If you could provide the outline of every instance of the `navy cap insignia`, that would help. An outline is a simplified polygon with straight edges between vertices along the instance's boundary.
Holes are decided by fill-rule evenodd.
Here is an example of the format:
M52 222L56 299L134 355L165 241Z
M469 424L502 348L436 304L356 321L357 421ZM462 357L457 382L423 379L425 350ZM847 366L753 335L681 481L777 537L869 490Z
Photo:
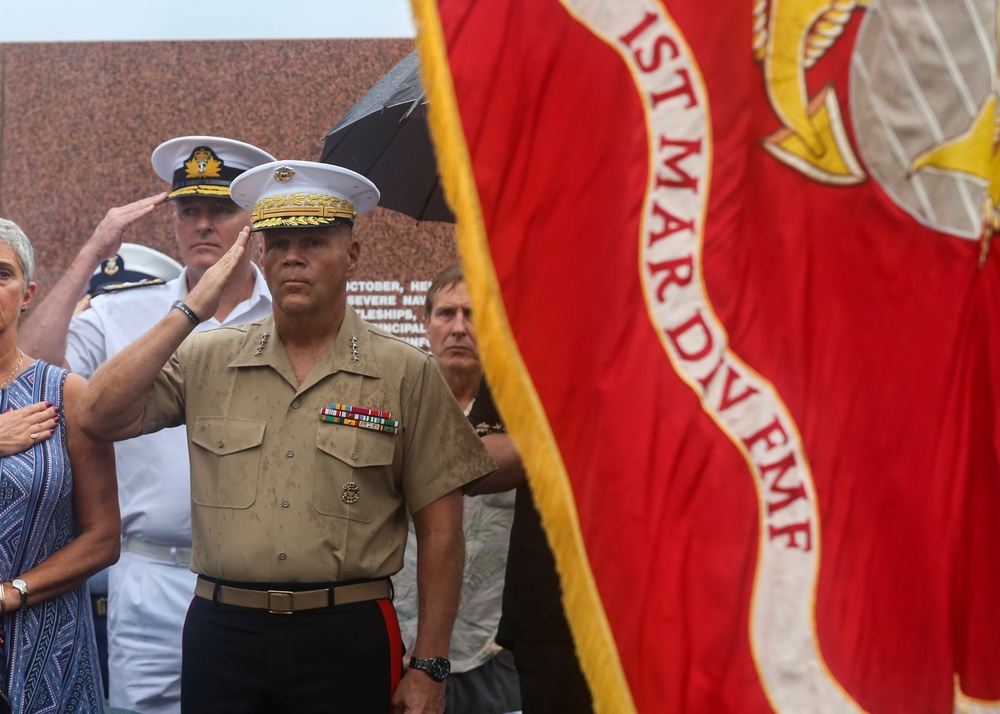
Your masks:
M202 146L194 149L189 159L184 164L186 171L186 178L219 178L224 163L208 146Z

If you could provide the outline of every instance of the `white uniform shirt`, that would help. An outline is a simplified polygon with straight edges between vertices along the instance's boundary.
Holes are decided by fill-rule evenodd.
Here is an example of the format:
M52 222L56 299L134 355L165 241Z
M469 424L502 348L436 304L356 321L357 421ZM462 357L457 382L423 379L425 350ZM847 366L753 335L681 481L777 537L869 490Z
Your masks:
M191 547L190 476L185 427L177 427L115 443L123 536L132 536L161 546ZM101 364L144 334L188 294L185 269L178 278L163 285L144 287L100 295L94 298L89 309L72 320L67 338L66 362L73 371L90 378ZM226 325L244 323L271 314L270 294L260 271L252 265L255 277L254 289L250 297L237 305L222 324L213 317L203 321L195 330L200 331Z

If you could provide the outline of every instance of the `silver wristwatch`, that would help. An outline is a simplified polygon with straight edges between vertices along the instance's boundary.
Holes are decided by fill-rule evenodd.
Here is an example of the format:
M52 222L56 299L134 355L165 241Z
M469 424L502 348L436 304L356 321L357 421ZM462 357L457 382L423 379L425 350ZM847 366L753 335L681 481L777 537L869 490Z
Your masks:
M20 602L20 607L25 607L28 605L29 591L27 583L19 578L12 581L11 585L20 592L21 597Z

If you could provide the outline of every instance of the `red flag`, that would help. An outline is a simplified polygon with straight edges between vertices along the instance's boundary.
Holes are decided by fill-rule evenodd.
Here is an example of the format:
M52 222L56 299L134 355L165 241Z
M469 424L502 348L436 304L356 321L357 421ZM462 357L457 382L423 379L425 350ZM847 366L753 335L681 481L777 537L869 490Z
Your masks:
M491 385L524 460L563 579L568 617L598 710L654 712L903 712L1000 711L1000 434L994 416L1000 400L1000 260L990 246L1000 200L1000 166L995 141L997 8L929 2L893 5L805 0L711 3L639 0L416 0L421 55L445 186L458 218L459 239Z

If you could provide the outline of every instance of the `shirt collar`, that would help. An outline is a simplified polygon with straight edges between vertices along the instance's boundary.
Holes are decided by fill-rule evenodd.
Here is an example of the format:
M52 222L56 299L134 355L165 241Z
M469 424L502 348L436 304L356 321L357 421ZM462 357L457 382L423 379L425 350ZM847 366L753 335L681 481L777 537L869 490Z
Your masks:
M271 301L271 295L263 275L257 265L251 262L250 266L254 276L254 284L252 292L248 298L237 305L224 322L219 322L215 319L214 315L203 319L202 323L207 323L205 327L217 327L222 325L248 321L247 317L239 318L259 305L270 309ZM187 284L187 268L184 267L178 277L168 282L167 286L173 289L172 302L183 301L190 293ZM249 320L261 314L261 310L254 310L254 315L249 316Z
M377 361L372 349L369 327L351 306L347 305L340 329L334 342L298 390L302 392L327 375L343 371L376 378L380 377ZM273 315L269 315L260 321L257 331L249 331L245 345L229 365L233 367L270 366L280 373L290 384L295 385L295 377L287 353L274 325Z
M173 300L182 300L187 297L189 291L187 285L187 269L185 266L178 276L166 284L173 289Z

